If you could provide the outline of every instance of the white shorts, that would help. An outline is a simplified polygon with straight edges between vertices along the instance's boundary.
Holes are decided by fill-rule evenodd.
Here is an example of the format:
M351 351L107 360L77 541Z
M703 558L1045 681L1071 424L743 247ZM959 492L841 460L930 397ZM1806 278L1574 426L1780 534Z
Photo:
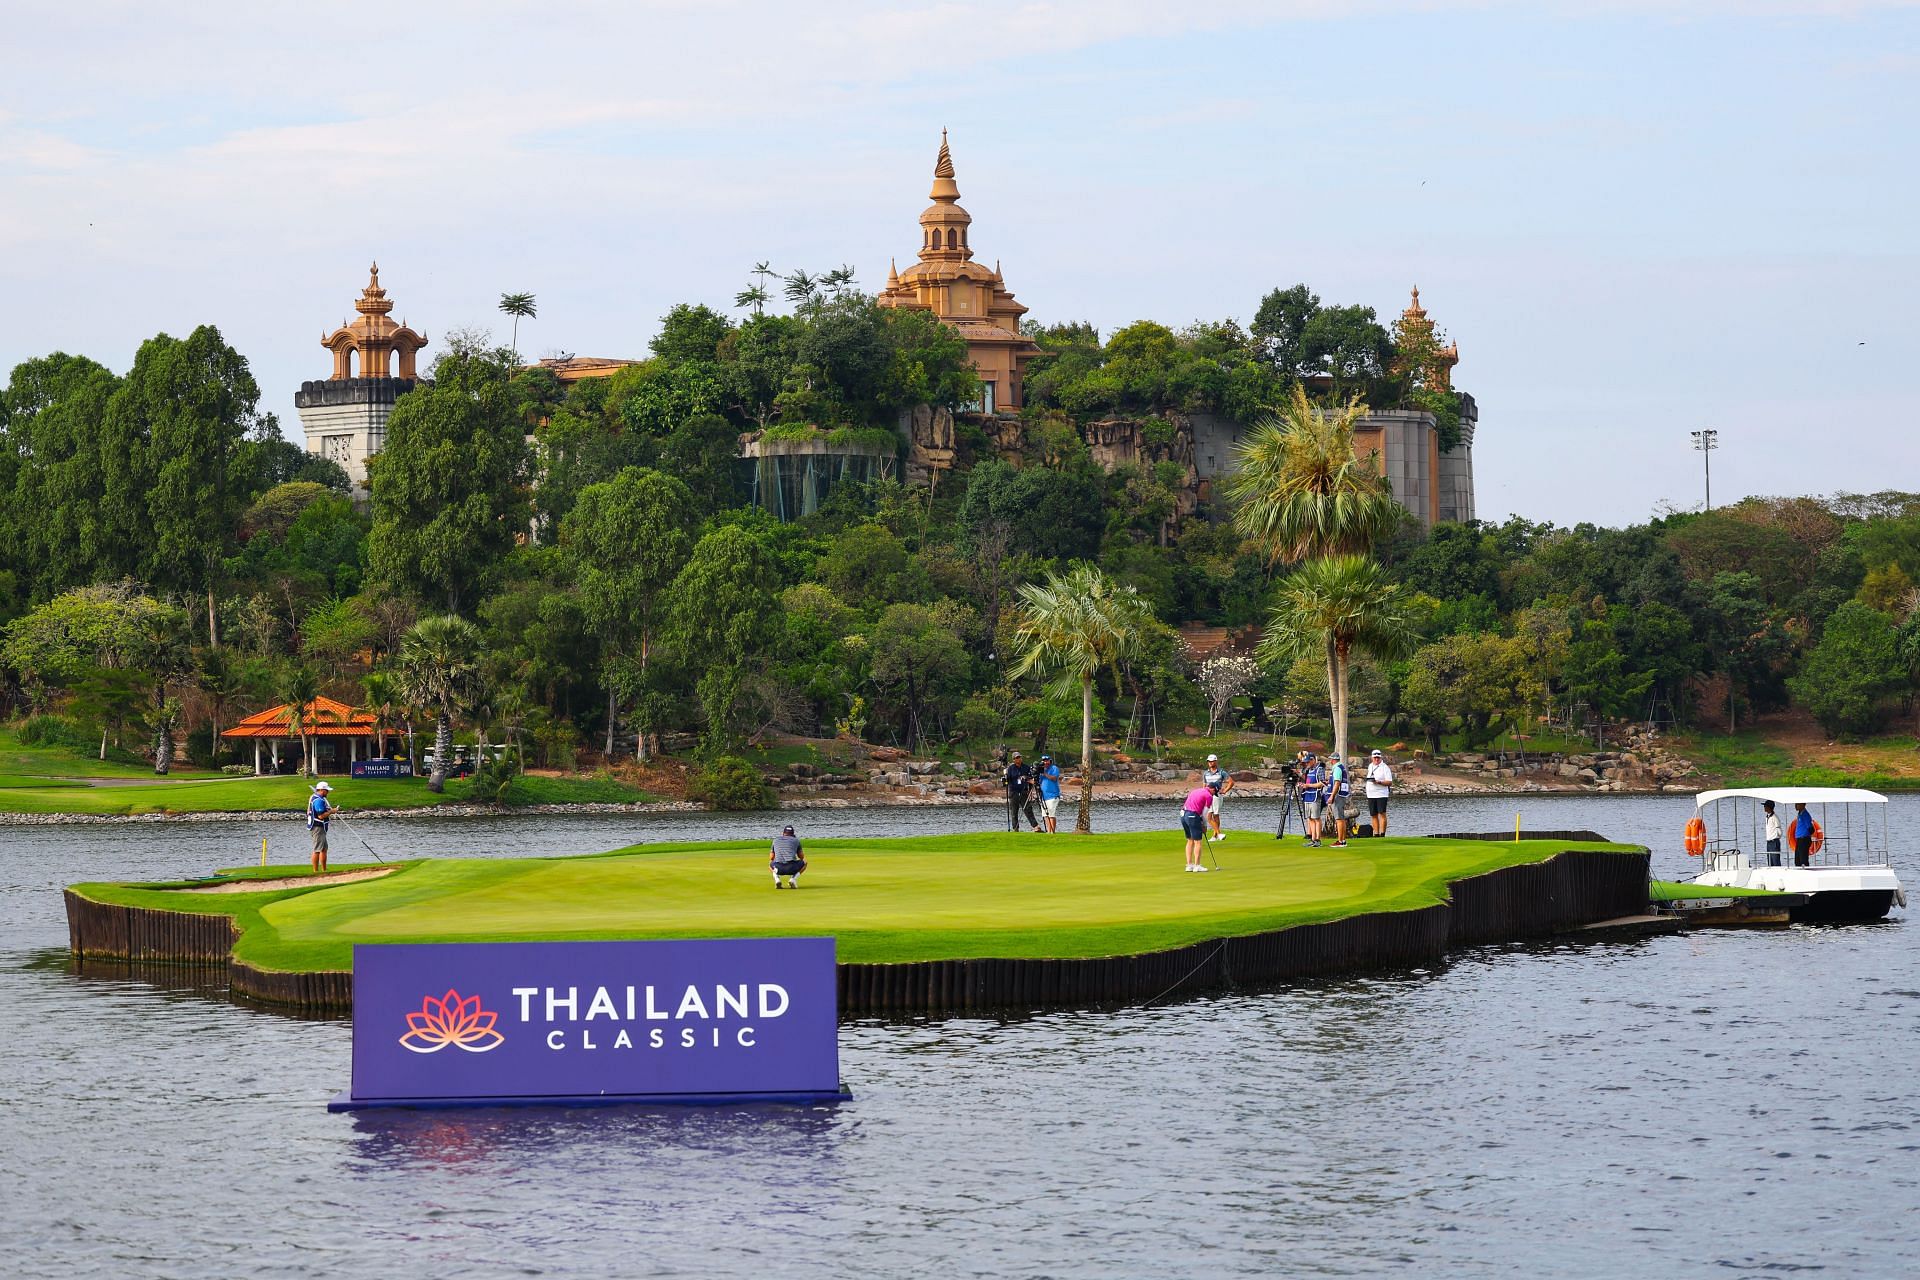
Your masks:
M1206 812L1210 815L1217 817L1221 810L1223 797L1220 793L1215 793L1210 800Z
M1060 801L1060 796L1050 798L1043 798L1040 802L1043 815L1048 818L1057 818Z

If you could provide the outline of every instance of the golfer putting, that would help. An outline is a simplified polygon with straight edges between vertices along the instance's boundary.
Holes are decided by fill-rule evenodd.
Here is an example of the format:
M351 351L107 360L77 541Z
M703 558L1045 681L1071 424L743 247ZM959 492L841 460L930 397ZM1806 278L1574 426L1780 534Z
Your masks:
M1185 838L1186 872L1209 872L1208 868L1201 863L1207 833L1207 812L1213 798L1213 792L1203 784L1189 791L1183 804L1181 822Z

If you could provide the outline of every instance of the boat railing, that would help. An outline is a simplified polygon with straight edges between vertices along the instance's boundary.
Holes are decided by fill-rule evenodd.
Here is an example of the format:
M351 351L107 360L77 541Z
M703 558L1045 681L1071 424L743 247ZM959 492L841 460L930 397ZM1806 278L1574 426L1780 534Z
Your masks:
M1708 821L1709 833L1704 861L1708 870L1776 865L1793 866L1792 812L1781 814L1783 832L1782 849L1776 854L1765 851L1764 822L1757 805L1744 813L1730 799L1713 803ZM1876 832L1872 814L1862 806L1850 804L1820 805L1814 815L1822 833L1822 848L1809 855L1809 867L1880 866L1889 864L1886 816L1881 814L1881 829ZM1728 806L1729 812L1722 814L1722 805Z

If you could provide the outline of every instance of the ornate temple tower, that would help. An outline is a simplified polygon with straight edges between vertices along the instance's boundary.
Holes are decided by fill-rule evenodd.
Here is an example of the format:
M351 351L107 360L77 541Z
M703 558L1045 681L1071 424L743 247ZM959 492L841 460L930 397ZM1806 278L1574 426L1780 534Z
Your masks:
M1020 317L1028 311L1005 286L998 264L991 270L974 261L969 239L971 215L958 204L959 191L944 129L930 193L933 202L919 217L922 239L917 262L902 273L891 265L886 289L876 299L881 306L924 309L958 330L967 341L970 358L984 385L981 408L988 412L1018 409L1022 403L1025 366L1040 348L1019 332Z
M397 397L416 385L416 355L429 339L389 316L394 306L379 281L377 262L370 268L370 281L354 304L357 316L320 340L333 356L333 370L329 379L304 382L294 399L310 451L339 463L353 482L356 494L364 495L367 482L366 460L384 446L387 422Z

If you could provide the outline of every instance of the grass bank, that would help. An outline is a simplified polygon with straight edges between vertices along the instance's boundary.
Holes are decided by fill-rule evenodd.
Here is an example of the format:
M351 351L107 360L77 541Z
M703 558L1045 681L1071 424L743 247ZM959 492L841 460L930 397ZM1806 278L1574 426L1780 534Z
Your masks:
M763 840L646 846L599 855L553 859L448 859L408 863L393 875L357 883L214 895L173 892L165 885L84 884L74 891L99 902L233 916L243 931L235 954L258 968L284 971L347 970L354 943L835 935L842 963L885 963L972 958L1078 958L1132 954L1370 913L1412 910L1445 901L1449 882L1508 866L1539 862L1571 847L1638 853L1635 847L1534 839L1517 843L1408 837L1361 841L1342 850L1276 843L1265 833L1241 831L1212 850L1226 869L1206 876L1181 873L1179 833L1118 833L1053 839L998 833L927 837L808 841L812 864L799 891L772 890ZM301 868L247 869L249 877L296 875Z
M158 781L142 784L87 786L65 781L27 785L0 785L0 813L124 816L160 813L184 814L230 812L300 811L309 796L309 782L298 777L219 777L201 781ZM469 780L449 779L444 794L431 793L424 778L333 780L335 802L346 812L424 807L474 801ZM633 803L657 800L657 796L606 777L520 777L512 783L502 801L509 805Z

